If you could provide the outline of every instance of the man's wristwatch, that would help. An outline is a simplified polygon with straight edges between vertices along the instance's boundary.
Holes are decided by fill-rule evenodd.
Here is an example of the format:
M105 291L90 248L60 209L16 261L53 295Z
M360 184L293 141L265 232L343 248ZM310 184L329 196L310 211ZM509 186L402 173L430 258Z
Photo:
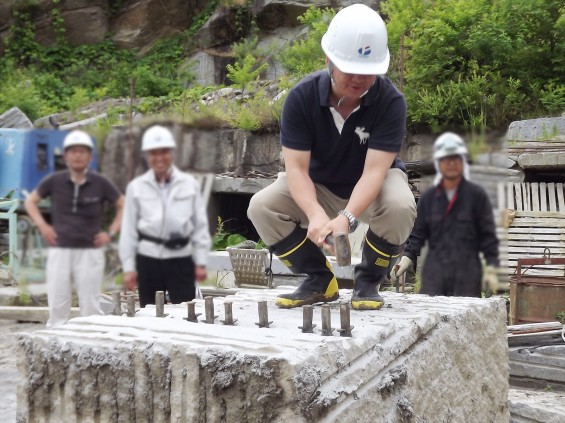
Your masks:
M349 223L349 232L351 233L355 231L358 226L359 222L356 218L352 213L345 209L338 211L338 214L345 216L348 219Z
M113 240L114 239L116 234L110 230L108 230L107 233L111 240Z

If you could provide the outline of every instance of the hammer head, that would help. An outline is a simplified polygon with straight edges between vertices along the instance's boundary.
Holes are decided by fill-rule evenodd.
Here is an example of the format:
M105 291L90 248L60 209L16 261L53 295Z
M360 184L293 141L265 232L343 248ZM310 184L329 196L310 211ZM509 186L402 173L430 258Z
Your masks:
M351 249L348 234L344 233L340 233L333 235L328 235L326 238L326 242L334 247L337 264L342 267L351 265Z

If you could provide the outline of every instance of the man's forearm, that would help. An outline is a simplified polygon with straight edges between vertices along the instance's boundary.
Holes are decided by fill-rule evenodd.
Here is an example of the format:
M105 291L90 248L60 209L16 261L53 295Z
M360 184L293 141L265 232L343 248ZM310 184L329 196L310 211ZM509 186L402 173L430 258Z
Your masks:
M307 173L295 171L287 172L287 177L289 189L292 197L299 207L306 215L309 218L314 215L321 212L325 213L323 209L318 202L316 192L315 185Z
M40 228L47 225L47 223L42 215L38 205L40 198L38 199L35 197L30 196L25 200L24 205L25 209L27 213L38 228Z
M122 196L116 201L115 205L116 209L116 213L114 218L112 222L109 227L109 231L113 233L114 234L118 233L120 230L121 225L123 217L124 203L124 197Z

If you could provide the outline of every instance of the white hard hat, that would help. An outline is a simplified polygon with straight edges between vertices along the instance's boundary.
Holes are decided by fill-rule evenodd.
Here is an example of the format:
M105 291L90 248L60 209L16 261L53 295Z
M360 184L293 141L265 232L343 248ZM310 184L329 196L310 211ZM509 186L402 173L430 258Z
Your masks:
M63 142L63 150L65 150L69 147L74 146L84 146L89 148L93 151L94 145L91 136L85 132L80 130L73 130L66 135Z
M450 132L446 132L441 135L437 139L434 144L434 160L438 160L448 156L457 155L467 155L468 151L462 138L458 135L454 133Z
M156 149L167 148L171 149L177 147L173 136L170 130L164 126L158 125L154 125L145 131L142 137L142 151L147 151Z
M343 9L335 15L321 41L322 48L329 60L341 71L345 73L364 75L384 75L388 69L390 58L388 47L388 39L385 24L377 12L364 4L354 4Z

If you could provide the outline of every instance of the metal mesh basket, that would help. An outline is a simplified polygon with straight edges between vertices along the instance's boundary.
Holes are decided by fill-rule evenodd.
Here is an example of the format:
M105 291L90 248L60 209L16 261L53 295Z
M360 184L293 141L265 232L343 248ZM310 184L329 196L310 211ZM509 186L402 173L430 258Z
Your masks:
M245 285L259 286L272 288L272 274L267 275L265 270L269 268L269 253L267 249L260 249L262 250L239 248L232 247L227 249L234 273L236 286L241 287Z

